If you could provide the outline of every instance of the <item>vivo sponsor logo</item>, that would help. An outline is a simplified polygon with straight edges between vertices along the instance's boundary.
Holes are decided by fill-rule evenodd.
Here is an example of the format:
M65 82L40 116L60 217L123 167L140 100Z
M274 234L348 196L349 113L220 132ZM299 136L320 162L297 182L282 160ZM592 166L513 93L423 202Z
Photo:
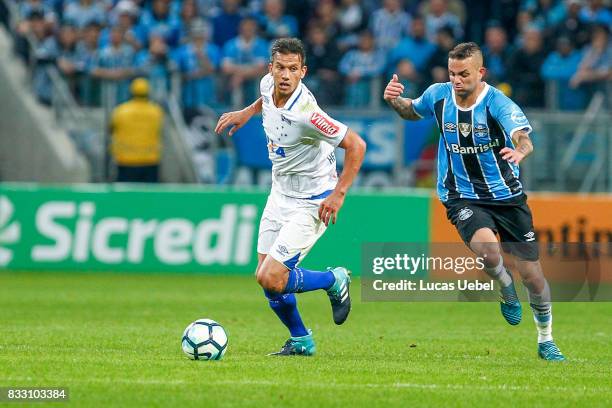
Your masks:
M334 124L327 118L323 115L316 112L314 112L311 116L310 120L312 124L327 136L333 136L337 134L339 130L339 126Z

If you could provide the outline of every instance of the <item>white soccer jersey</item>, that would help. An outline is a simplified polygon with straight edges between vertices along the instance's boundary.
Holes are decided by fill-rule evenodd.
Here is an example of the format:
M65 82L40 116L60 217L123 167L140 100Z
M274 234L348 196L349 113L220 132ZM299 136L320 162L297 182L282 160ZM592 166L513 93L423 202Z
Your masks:
M273 101L274 81L269 73L261 80L260 91L262 98L262 113L264 130L267 138L269 158L272 162L272 186L283 195L298 198L313 198L335 188L337 182L336 161L334 150L344 138L348 129L346 125L329 117L317 104L316 99L304 84L300 83L290 98L282 108L277 108Z

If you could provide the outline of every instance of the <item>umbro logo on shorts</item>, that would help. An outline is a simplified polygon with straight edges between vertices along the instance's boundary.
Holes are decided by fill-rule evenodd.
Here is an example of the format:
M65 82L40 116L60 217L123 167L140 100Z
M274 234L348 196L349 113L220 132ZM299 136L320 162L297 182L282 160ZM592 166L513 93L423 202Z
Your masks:
M288 249L285 246L279 245L277 249L277 252L281 255L288 255L289 253Z
M473 215L473 211L467 207L461 209L458 216L459 220L463 221L468 219L469 218Z
M524 238L525 237L527 242L534 241L535 239L535 233L533 231L527 232L529 233L524 234Z

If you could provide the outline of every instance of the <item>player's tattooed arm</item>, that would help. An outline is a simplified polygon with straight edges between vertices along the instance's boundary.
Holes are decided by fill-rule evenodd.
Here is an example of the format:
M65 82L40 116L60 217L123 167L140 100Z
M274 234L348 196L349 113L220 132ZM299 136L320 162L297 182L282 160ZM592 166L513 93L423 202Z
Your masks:
M510 162L518 165L523 159L533 151L533 145L528 133L524 130L520 130L513 133L512 138L515 145L515 149L505 147L499 151L502 156L502 159L506 160Z
M520 152L526 156L533 151L533 145L528 133L524 130L520 130L515 132L512 136L513 136L513 141L516 147L516 150Z
M222 133L227 127L231 126L231 127L228 133L230 137L239 129L247 123L252 116L261 112L262 110L262 99L260 96L254 103L243 109L238 111L228 112L221 115L215 128L215 132L218 134Z
M412 105L412 99L406 98L398 97L394 99L389 101L388 100L389 105L404 119L409 120L419 120L422 118L416 114Z
M385 89L383 97L386 102L404 119L409 120L418 120L422 118L416 114L412 105L412 99L400 97L405 87L400 83L396 74L395 73Z

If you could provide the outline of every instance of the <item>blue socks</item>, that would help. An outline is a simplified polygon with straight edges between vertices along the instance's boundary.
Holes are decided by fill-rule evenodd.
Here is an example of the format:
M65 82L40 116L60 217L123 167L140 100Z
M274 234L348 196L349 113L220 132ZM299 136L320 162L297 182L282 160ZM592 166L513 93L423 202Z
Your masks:
M296 267L289 271L287 284L283 293L276 293L264 290L264 292L269 301L269 304L279 318L289 330L292 337L301 337L309 334L302 320L297 307L297 300L294 293L306 292L321 289L329 289L335 282L335 275L330 271L321 272L308 270Z
M295 267L289 271L287 284L283 293L298 293L307 292L320 289L329 289L335 282L335 275L330 271L321 272L319 271L313 271L297 267Z
M269 305L274 311L282 322L289 330L292 337L301 337L309 334L302 320L297 307L297 301L295 296L293 293L283 294L277 294L264 290L264 292L269 301Z

